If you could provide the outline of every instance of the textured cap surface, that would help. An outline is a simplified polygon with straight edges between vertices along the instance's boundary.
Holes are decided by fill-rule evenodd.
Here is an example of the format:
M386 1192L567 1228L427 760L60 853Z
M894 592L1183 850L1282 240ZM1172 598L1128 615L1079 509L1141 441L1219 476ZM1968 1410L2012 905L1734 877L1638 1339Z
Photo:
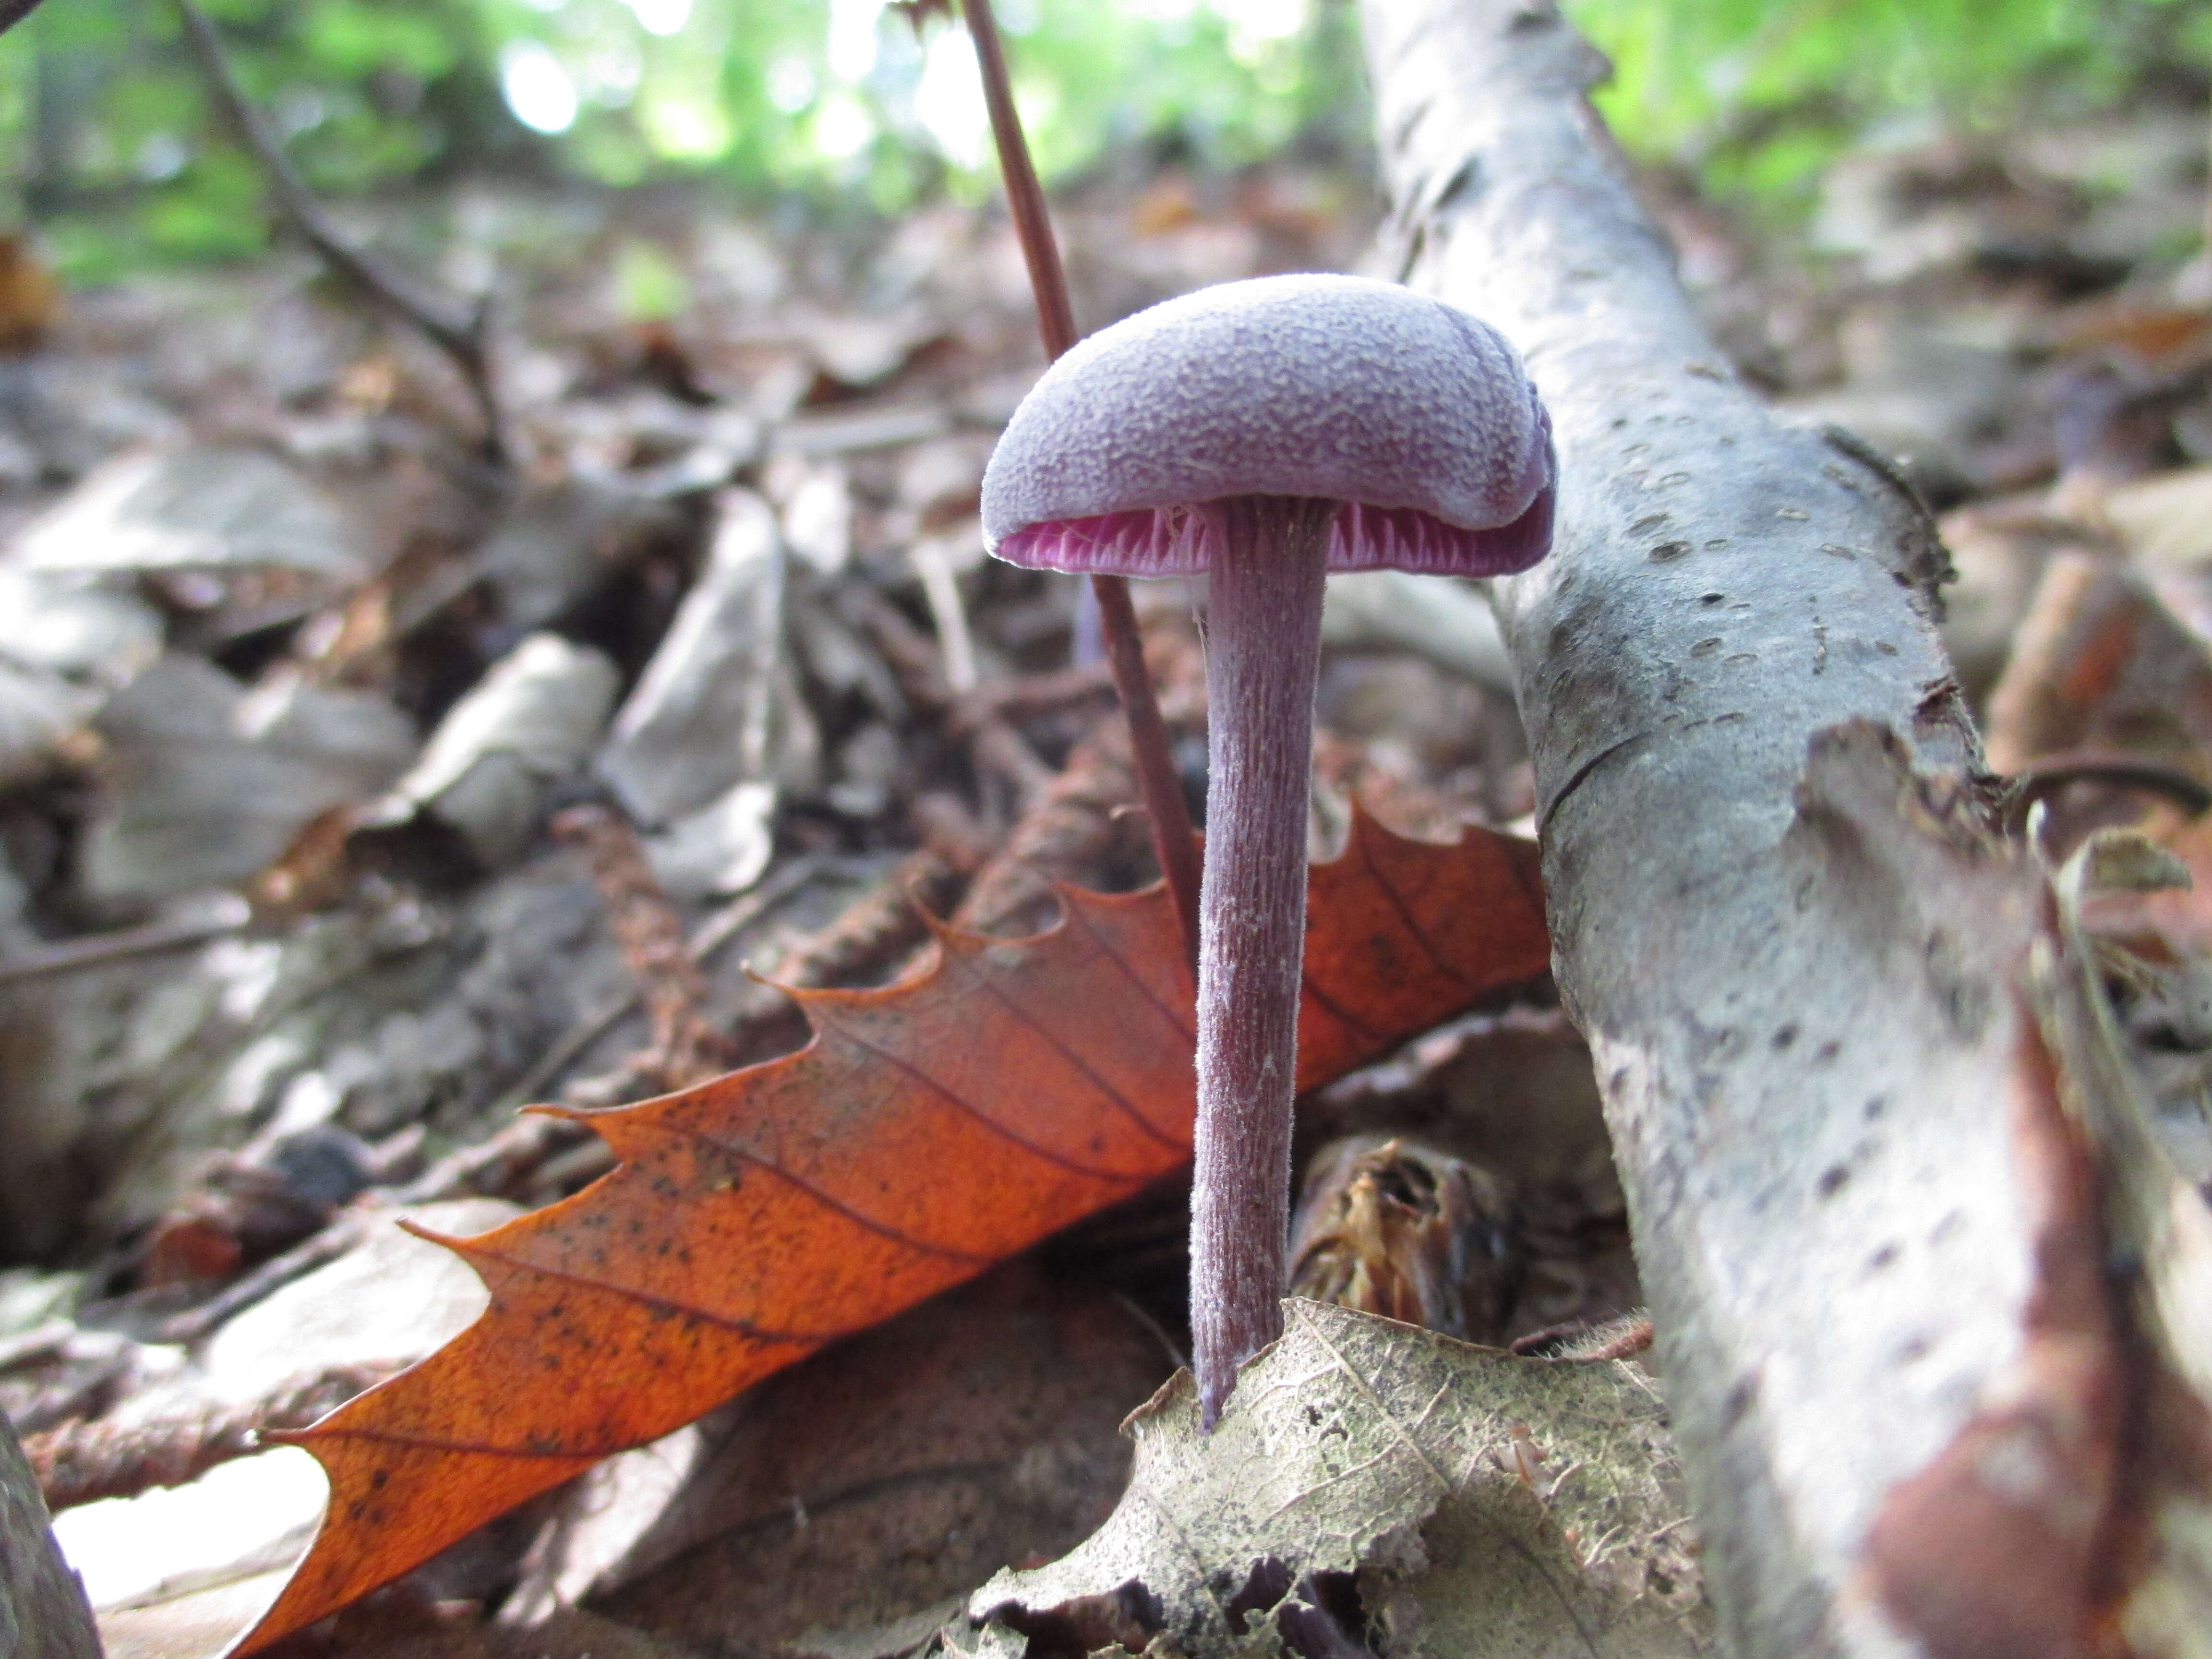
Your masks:
M1512 346L1467 313L1389 283L1341 276L1302 275L1225 283L1162 303L1084 340L1047 370L1017 410L988 466L981 501L987 545L1003 559L1048 568L1162 575L1199 570L1219 519L1203 504L1243 495L1325 496L1347 502L1332 533L1332 568L1385 566L1488 575L1528 567L1548 549L1554 467L1548 421Z

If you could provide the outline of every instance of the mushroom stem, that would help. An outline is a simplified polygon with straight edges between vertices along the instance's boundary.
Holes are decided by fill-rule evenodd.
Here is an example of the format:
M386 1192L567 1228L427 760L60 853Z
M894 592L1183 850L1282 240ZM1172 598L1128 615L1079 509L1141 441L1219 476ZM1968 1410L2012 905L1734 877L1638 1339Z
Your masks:
M1234 1383L1237 1365L1280 1334L1305 903L1311 732L1326 559L1337 501L1313 497L1244 496L1220 501L1208 576L1209 775L1198 985L1197 1111L1191 1260L1194 1357L1206 1424L1211 1427Z

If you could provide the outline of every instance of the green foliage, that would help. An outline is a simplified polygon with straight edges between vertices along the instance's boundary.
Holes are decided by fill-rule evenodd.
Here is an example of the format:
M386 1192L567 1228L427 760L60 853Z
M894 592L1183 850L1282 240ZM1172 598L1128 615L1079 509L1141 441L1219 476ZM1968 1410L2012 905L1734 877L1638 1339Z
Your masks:
M879 0L203 0L295 159L316 188L337 195L481 168L568 175L616 186L692 174L763 198L794 194L891 213L935 191L978 196L995 182L971 59L962 32L940 21L917 32ZM2212 6L2204 0L1565 0L1573 18L1613 56L1618 73L1601 105L1632 149L1694 165L1713 185L1772 204L1796 202L1838 149L1903 115L1986 126L2015 118L2025 98L2063 108L2111 100L2154 64L2203 76L2212 58ZM1021 106L1048 180L1170 155L1211 168L1240 166L1302 139L1346 155L1364 145L1366 107L1351 0L998 0ZM111 274L132 258L226 258L263 245L250 175L208 108L167 0L53 0L0 45L0 144L75 275Z
M625 319L633 322L665 322L679 315L690 302L690 284L680 264L652 244L633 239L623 243L615 258L613 277L619 308Z
M302 14L299 42L307 59L337 77L358 78L387 69L426 80L449 73L460 61L462 44L450 27L441 27L437 17L362 3L362 0L322 0Z
M1632 148L1648 155L1676 157L1702 170L1709 185L1773 204L1799 199L1828 160L1871 129L1914 117L1972 130L2017 125L2024 118L2079 113L2120 98L2154 64L2203 78L2212 62L2212 9L2201 0L1565 0L1571 15L1613 57L1616 77L1599 105Z

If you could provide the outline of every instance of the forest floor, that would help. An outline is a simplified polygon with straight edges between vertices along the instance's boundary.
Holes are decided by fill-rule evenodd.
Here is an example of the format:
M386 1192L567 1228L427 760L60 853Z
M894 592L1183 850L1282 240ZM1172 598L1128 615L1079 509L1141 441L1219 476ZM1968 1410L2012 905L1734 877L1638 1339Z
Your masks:
M268 1602L313 1533L323 1486L302 1453L253 1448L434 1351L473 1317L484 1293L459 1260L389 1222L465 1235L580 1190L613 1164L589 1131L520 1105L613 1106L790 1051L807 1026L775 987L890 982L933 949L921 909L1001 935L1049 927L1054 882L1127 892L1154 873L1107 678L1085 654L1076 585L984 560L976 495L994 434L1042 364L1022 262L1000 212L945 204L884 226L795 229L684 193L556 198L477 184L434 205L348 222L458 290L493 289L508 465L487 462L466 388L421 337L359 306L305 254L52 297L20 248L0 301L0 1404L25 1442L114 1656L215 1653ZM1943 635L1989 750L2055 850L2127 822L2212 877L2212 294L2202 112L2145 109L2061 131L1899 143L1835 166L1809 228L1759 231L1666 176L1643 181L1692 290L1740 370L1799 419L1846 428L1899 462L1936 509L1956 570ZM1120 1424L1180 1363L1183 1190L1172 1179L947 1295L801 1363L635 1467L538 1498L292 1644L299 1653L891 1654L910 1650L997 1569L1057 1557L1101 1524L1128 1477ZM1479 1008L1302 1103L1304 1286L1492 1344L1616 1320L1641 1303L1586 1051L1542 986ZM1439 841L1468 823L1528 832L1534 796L1504 651L1472 590L1369 575L1332 592L1316 741L1315 853L1343 846L1353 800L1401 834ZM1072 191L1057 219L1085 327L1204 283L1282 270L1365 269L1381 206L1355 179L1281 162L1223 180L1173 172ZM2212 905L2203 885L2108 910L2115 990L2175 1154L2212 1179ZM1205 695L1194 595L1161 582L1138 595L1179 759L1202 811ZM1378 1183L1430 1238L1354 1235L1346 1194ZM1480 1237L1486 1277L1435 1289L1415 1267Z

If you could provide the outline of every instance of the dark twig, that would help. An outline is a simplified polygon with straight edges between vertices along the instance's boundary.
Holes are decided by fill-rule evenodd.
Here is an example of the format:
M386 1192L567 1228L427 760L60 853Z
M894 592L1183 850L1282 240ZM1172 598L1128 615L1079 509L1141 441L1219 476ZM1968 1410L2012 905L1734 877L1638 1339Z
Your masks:
M402 1368L395 1364L331 1366L295 1376L264 1399L230 1407L207 1407L185 1414L125 1426L106 1423L73 1423L26 1438L23 1447L50 1510L57 1511L107 1498L131 1496L152 1488L181 1486L222 1463L258 1452L264 1432L305 1428L322 1416Z
M1124 577L1092 576L1108 663L1130 725L1139 790L1150 818L1156 853L1176 910L1192 970L1196 970L1200 862L1194 832L1143 656L1141 637ZM990 0L961 0L978 64L1012 219L1036 298L1041 336L1048 355L1056 360L1079 338L1047 205L1022 131Z
M2010 818L2015 830L2025 825L2029 807L2066 787L2076 783L2089 783L2148 793L2166 799L2193 817L2212 809L2212 789L2197 779L2172 767L2143 757L2092 750L2072 750L2043 756L2019 769L2011 779L2014 798Z
M489 305L468 305L382 263L345 240L289 158L247 94L212 23L194 0L175 0L188 44L222 111L266 176L278 210L333 271L374 301L417 329L451 360L477 403L483 424L483 451L487 460L503 465L507 454L502 412L492 374L488 341Z

